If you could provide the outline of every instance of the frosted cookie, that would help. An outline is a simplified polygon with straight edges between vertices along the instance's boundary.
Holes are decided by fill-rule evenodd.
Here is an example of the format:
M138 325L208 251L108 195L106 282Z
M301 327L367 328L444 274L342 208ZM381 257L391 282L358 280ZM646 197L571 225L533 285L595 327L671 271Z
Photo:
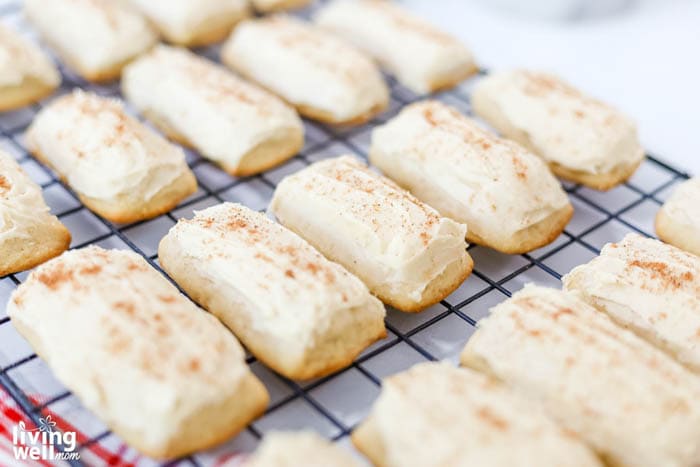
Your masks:
M480 321L476 332L467 343L461 357L463 364L491 373L525 396L542 405L550 416L564 427L576 433L603 457L607 464L627 467L694 466L700 458L700 378L662 352L627 330L618 327L609 318L570 293L534 286L527 287L491 310L490 316Z
M159 263L177 283L202 306L217 316L257 358L276 371L291 379L306 379L323 376L351 364L355 357L370 344L386 335L384 324L385 309L361 281L338 264L330 262L299 236L260 213L237 204L225 203L196 213L192 220L180 220L159 243Z
M102 0L25 0L25 13L44 39L72 69L89 81L105 81L118 78L123 67L127 62L148 49L157 42L157 36L141 15L120 1Z
M294 109L270 93L240 79L222 67L183 49L159 45L154 50L127 66L123 73L122 90L128 100L174 140L196 148L201 154L219 164L228 172L237 176L251 175L268 169L293 156L303 147L304 131L302 123Z
M61 79L56 67L40 48L11 29L0 24L0 112L16 109L38 101L50 95L60 85Z
M516 143L501 139L482 129L472 120L462 115L454 109L437 101L423 101L404 108L398 116L373 131L369 156L371 162L396 182L445 216L466 224L468 228L467 239L505 253L516 254L527 252L550 243L561 233L573 214L573 209L560 184L541 160Z
M156 458L171 458L209 447L233 436L264 411L268 401L267 391L245 364L245 354L239 343L216 318L204 312L183 296L168 280L149 265L142 257L131 251L107 250L92 246L84 249L69 251L37 268L13 293L7 309L13 324L52 370L54 375L119 436L142 453Z
M563 178L598 190L607 190L627 180L635 171L644 157L644 152L639 143L635 124L623 114L606 104L584 95L573 87L554 76L544 73L522 70L495 72L478 82L472 96L472 105L475 112L506 137L515 140L543 158L548 163L555 174Z
M283 179L278 185L269 208L282 224L299 234L332 260L341 264L366 283L371 292L386 303L400 310L410 312L419 311L443 299L459 286L471 272L473 264L465 243L466 226L440 216L435 210L419 201L386 178L379 176L353 157L344 156L318 162Z
M0 277L12 273L31 268L58 255L68 248L71 240L71 235L64 225L53 215L51 215L42 195L40 187L33 182L9 154L0 150Z
M310 4L313 0L251 0L253 7L258 11L266 13L300 8Z
M530 466L551 467L603 467L595 455L578 439L559 427L540 410L493 379L469 369L455 368L447 363L423 363L383 380L380 397L375 401L371 413L352 434L352 440L356 447L371 460L374 465L386 467L438 467L479 466L502 467Z
M477 71L472 54L459 40L406 11L401 7L390 1L378 0L336 0L329 3L319 11L315 18L316 23L346 39L373 57L403 84L418 94L424 94L454 86Z
M359 467L363 465L348 452L330 442L314 432L310 431L301 431L299 432L272 432L266 435L254 454L245 461L245 467L296 467L300 466L309 467Z
M609 315L615 322L645 338L675 356L678 360L696 371L700 371L700 258L661 242L630 233L620 242L606 245L599 256L588 263L577 267L561 279L566 290L574 291L586 302Z
M196 179L185 162L184 152L126 113L119 101L77 90L72 93L55 100L38 114L25 135L28 149L38 159L55 170L77 194L86 206L100 215L114 222L132 222L156 216L172 209L182 200L196 191Z
M224 39L230 32L236 23L250 15L248 0L128 0L134 7L140 11L151 21L168 42L189 47L207 45Z
M303 116L333 124L360 124L386 108L389 99L388 90L379 71L371 60L352 46L314 26L286 16L277 16L245 21L236 28L222 49L222 61L234 70L265 87L295 106Z
M657 214L655 224L656 232L663 241L700 256L700 178L696 177L686 181L679 185Z

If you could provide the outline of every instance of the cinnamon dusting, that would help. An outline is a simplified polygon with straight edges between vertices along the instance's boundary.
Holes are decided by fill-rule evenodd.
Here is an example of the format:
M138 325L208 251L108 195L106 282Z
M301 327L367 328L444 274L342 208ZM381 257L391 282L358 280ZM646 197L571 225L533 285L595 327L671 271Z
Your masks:
M197 372L201 368L201 364L199 360L196 358L192 358L188 363L188 369L193 372Z
M504 151L503 157L509 156L517 178L521 180L527 180L527 166L520 155L517 145L509 144L490 134L473 124L464 116L451 107L435 102L427 102L422 105L423 116L429 125L460 137L468 146L477 146L486 151L496 146ZM491 154L483 156L486 163ZM438 114L442 111L447 112L443 117Z
M36 272L36 279L47 287L52 290L56 290L66 282L74 282L74 274L72 269L67 269L63 263L58 263L48 267L44 268Z
M493 413L489 408L485 407L480 407L476 413L479 418L493 427L500 431L504 431L508 429L509 425L507 421L499 416Z
M634 260L629 262L628 263L628 267L638 267L651 272L653 278L662 282L666 288L679 289L686 283L694 280L694 276L692 272L686 271L681 274L675 274L668 264L660 261L650 261Z
M556 321L558 321L560 317L564 316L565 315L574 315L574 311L571 309L567 307L563 307L561 308L560 308L552 314L552 318Z
M1 175L0 176L0 193L2 193L6 191L9 191L12 187L11 183L9 181L5 176Z
M114 310L123 312L131 316L135 315L136 309L135 311L135 306L132 302L120 301L119 302L115 302L113 305Z
M176 301L176 297L172 295L157 295L158 299L164 303L170 304L175 302ZM159 319L159 315L156 314L154 317L157 321Z
M80 269L80 273L82 274L89 275L93 275L98 273L102 271L102 267L97 264L93 264L95 265L91 265L85 266Z

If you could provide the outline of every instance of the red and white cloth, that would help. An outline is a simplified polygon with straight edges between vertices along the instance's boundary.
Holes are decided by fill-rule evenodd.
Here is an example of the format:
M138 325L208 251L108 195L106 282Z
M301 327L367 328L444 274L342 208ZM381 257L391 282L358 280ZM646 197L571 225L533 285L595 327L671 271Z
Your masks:
M12 436L13 429L22 421L28 429L36 429L35 425L30 418L26 416L11 397L0 387L0 466L6 467L23 466L38 467L43 466L64 465L49 461L16 460ZM139 464L139 455L122 443L118 443L116 450L111 450L102 443L97 442L80 451L81 460L85 465L94 466L135 467ZM56 428L64 431L75 432L77 445L87 442L89 438L80 432L73 426L56 414L49 411L45 414L50 416L56 423Z
M12 434L14 428L22 421L29 430L37 428L33 422L4 390L0 385L0 467L52 467L56 465L68 465L64 462L20 460L15 458ZM99 467L136 467L158 465L156 461L142 456L119 440L115 443L116 437L113 435L80 450L80 460L84 465ZM208 452L199 459L200 463L213 467L239 467L245 464L246 455L225 444ZM57 414L49 410L44 413L45 417L49 415L56 424L56 429L66 432L76 432L76 444L80 445L88 441L89 437L82 433L74 426ZM40 404L39 398L30 395L31 402Z

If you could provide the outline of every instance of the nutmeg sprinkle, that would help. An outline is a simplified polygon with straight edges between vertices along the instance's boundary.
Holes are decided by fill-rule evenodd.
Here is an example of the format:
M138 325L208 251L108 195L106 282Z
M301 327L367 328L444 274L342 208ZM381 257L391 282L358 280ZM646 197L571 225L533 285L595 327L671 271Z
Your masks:
M388 227L380 222L376 213L383 212L392 212L397 214L395 222L400 223L401 230L419 236L425 244L432 239L434 227L440 223L440 216L433 210L406 191L387 178L378 176L367 167L349 157L327 164L317 165L308 172L311 178L304 188L322 195L328 195L334 198L340 198L360 193L365 193L370 196L362 197L355 197L353 206L348 209L354 217L363 219L377 230ZM411 209L420 212L422 216L411 215ZM321 179L329 180L333 183L320 183ZM318 184L313 180L319 180Z
M345 44L331 36L319 30L314 26L305 26L294 20L278 17L274 17L264 20L266 27L270 27L276 34L276 40L282 47L294 50L315 66L326 70L352 84L363 83L368 75L372 70L370 61L364 62L353 48L348 48Z
M43 268L36 272L35 278L51 290L56 290L64 284L68 282L75 283L73 270L68 268L63 263L59 263Z
M668 264L660 261L650 261L634 260L629 262L628 263L628 267L638 267L651 272L653 278L662 282L666 288L678 289L682 287L684 283L694 280L694 276L689 270L679 274L675 274Z
M3 193L10 190L12 186L8 179L4 176L0 174L0 193Z
M275 255L269 255L261 251L256 252L253 256L262 261L273 264L284 265L280 272L281 276L291 281L321 281L326 284L335 284L338 272L321 262L322 258L317 262L308 254L315 250L304 250L298 245L291 243L280 243L276 230L283 228L275 223L238 209L234 205L229 208L212 216L198 215L191 220L180 220L185 224L195 225L206 230L217 233L220 238L224 238L235 235L236 239L252 247L261 245L264 249L272 251ZM225 250L216 251L215 256L224 257ZM261 276L261 286L269 281L267 277Z
M490 159L494 157L508 157L514 173L517 179L526 182L528 177L528 170L527 165L518 151L519 147L485 131L475 125L470 124L468 119L453 108L433 102L426 102L421 104L424 118L429 125L437 129L457 136L470 146L478 146L486 152L482 154L485 163L490 163ZM503 152L491 152L490 150L497 147Z

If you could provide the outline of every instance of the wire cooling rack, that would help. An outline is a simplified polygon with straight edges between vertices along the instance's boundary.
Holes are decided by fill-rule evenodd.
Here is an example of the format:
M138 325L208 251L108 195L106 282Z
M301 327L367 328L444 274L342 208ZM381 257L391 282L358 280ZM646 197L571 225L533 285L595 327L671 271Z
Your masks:
M380 379L425 360L456 360L478 321L489 309L529 282L559 287L561 275L596 256L604 243L621 239L628 231L653 236L653 217L675 185L689 176L649 155L635 175L628 182L604 194L573 184L564 183L576 211L565 232L551 244L528 254L509 256L473 244L469 249L476 265L472 276L443 301L418 314L404 314L388 308L386 322L389 336L367 349L349 368L327 377L301 383L288 380L271 372L249 355L248 363L270 392L271 400L267 413L222 447L169 462L169 465L219 465L236 453L253 450L262 434L274 429L313 429L330 439L346 444L352 428L365 416L380 391ZM395 115L401 107L420 98L387 76L392 95L389 110L366 125L352 128L333 128L306 121L306 143L301 153L281 166L254 177L233 178L190 150L186 157L199 182L199 190L172 211L155 219L121 226L102 219L83 207L74 193L28 154L23 140L23 132L44 103L0 116L0 147L15 156L25 171L41 186L48 205L73 234L72 249L94 244L107 248L132 249L145 257L158 270L157 242L180 217L191 217L192 211L227 201L239 202L259 211L265 209L280 178L318 160L351 152L366 158L372 128ZM9 410L22 411L37 424L40 417L52 416L65 429L78 432L78 451L83 459L70 465L157 465L155 461L141 457L104 426L52 374L13 327L4 307L11 292L26 278L28 271L0 278L0 381ZM119 84L91 85L61 66L64 81L58 95L78 86L108 96L119 96ZM34 33L22 18L19 0L0 0L0 19L36 40ZM470 90L479 77L474 77L456 89L433 96L471 115L469 100ZM211 59L218 60L217 46L198 51Z

